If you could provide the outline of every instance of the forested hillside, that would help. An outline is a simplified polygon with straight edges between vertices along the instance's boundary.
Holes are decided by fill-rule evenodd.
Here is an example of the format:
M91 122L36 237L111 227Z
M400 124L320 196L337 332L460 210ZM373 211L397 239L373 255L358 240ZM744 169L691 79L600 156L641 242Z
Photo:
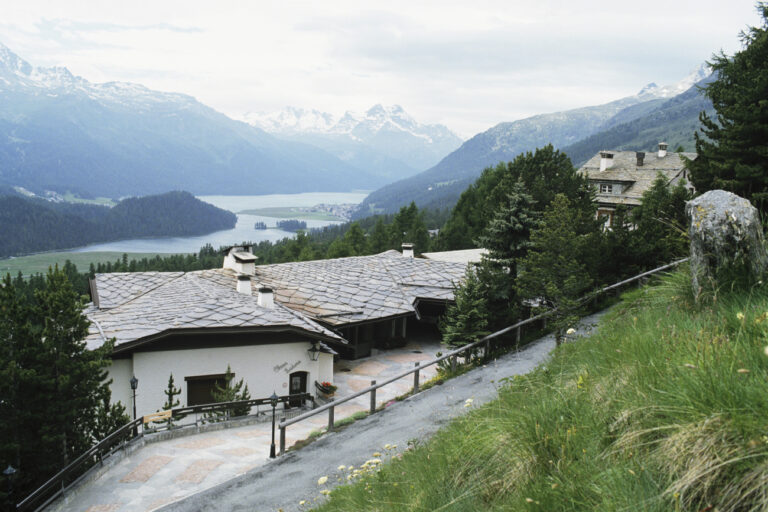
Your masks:
M237 221L234 214L199 200L187 192L176 191L160 195L125 199L112 208L94 205L63 203L56 203L13 195L0 196L0 258L33 252L76 247L91 243L137 237L182 236L193 236L233 227Z

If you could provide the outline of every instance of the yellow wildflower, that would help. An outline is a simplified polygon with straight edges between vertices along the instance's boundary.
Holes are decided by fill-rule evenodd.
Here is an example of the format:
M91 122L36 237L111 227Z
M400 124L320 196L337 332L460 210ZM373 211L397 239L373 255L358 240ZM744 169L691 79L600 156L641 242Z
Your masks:
M573 328L569 328L566 332L567 335L571 335L575 333L577 331Z
M744 320L744 316L743 312L737 312L736 317L739 321L743 321Z
M341 465L337 467L338 471L344 471L346 467L343 465Z
M373 457L381 457L381 453L379 452L375 452L371 455L373 455Z
M302 506L306 504L306 501L305 500L301 500L299 503L300 506Z
M317 482L318 485L323 485L328 481L328 477L327 476L323 476L319 478Z
M330 494L330 491L326 489L324 489L320 491L320 494L326 495L326 496Z

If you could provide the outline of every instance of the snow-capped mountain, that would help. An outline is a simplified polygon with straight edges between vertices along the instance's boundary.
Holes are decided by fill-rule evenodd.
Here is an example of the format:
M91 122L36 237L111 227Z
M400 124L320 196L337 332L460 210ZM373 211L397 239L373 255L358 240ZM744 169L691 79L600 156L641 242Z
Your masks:
M379 186L389 181L364 168L355 167L316 147L295 141L279 139L243 122L233 120L184 94L155 91L135 83L113 82L98 84L72 74L65 67L35 68L5 46L0 45L0 185L20 186L36 192L49 191L118 197L155 193L182 188L194 193L272 193L351 190Z
M247 113L242 118L248 123L280 137L303 141L317 146L354 165L374 166L380 173L399 178L409 175L435 164L443 157L460 146L462 140L444 125L419 123L399 105L387 106L375 105L364 113L348 111L338 117L333 114L312 109L289 107L277 112L265 113Z
M556 148L567 148L575 154L590 156L601 149L622 149L624 143L638 150L650 150L662 137L671 143L683 132L692 134L697 124L698 113L711 105L693 86L710 76L711 71L705 64L677 83L661 87L651 83L636 94L604 104L535 116L511 122L504 122L472 137L430 169L406 179L388 185L370 194L360 206L359 215L368 214L372 211L393 212L412 201L421 206L447 206L455 202L459 195L481 172L483 168L504 161L511 161L521 153L551 144Z
M683 93L688 90L694 85L709 77L713 71L708 64L704 63L694 70L687 76L678 82L674 84L664 86L660 86L652 82L641 89L637 96L641 98L662 98L664 99L673 97Z

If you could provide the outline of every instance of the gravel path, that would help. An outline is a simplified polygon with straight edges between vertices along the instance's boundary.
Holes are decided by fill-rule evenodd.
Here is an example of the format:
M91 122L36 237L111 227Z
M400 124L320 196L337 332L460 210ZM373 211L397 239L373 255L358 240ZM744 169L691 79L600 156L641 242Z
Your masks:
M307 510L298 503L305 499L308 504L325 499L319 492L323 488L329 489L338 484L342 473L336 469L341 465L358 467L372 457L374 452L382 452L385 444L396 444L399 451L405 448L410 440L426 440L452 419L466 413L465 400L472 397L474 405L481 405L497 397L497 383L504 377L527 373L546 360L555 343L551 334L530 344L518 353L510 354L393 405L378 413L356 422L340 432L331 432L304 448L287 454L241 476L162 508L162 512L217 511L292 511ZM583 318L576 335L586 335L597 323L603 312ZM328 483L321 488L316 482L320 476L328 476Z

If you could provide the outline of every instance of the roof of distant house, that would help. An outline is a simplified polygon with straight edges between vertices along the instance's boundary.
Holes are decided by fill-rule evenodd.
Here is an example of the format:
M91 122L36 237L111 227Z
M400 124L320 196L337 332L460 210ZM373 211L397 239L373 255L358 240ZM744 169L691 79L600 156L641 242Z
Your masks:
M682 157L693 159L697 157L697 153L682 153L668 152L665 156L660 158L656 152L646 152L644 157L642 166L638 166L637 151L606 151L613 155L610 167L600 172L601 156L601 152L595 155L579 169L578 173L587 174L591 182L612 183L622 184L626 187L621 194L600 193L598 189L597 202L635 206L641 204L642 194L650 188L660 172L673 185L682 179L687 179L687 175Z

